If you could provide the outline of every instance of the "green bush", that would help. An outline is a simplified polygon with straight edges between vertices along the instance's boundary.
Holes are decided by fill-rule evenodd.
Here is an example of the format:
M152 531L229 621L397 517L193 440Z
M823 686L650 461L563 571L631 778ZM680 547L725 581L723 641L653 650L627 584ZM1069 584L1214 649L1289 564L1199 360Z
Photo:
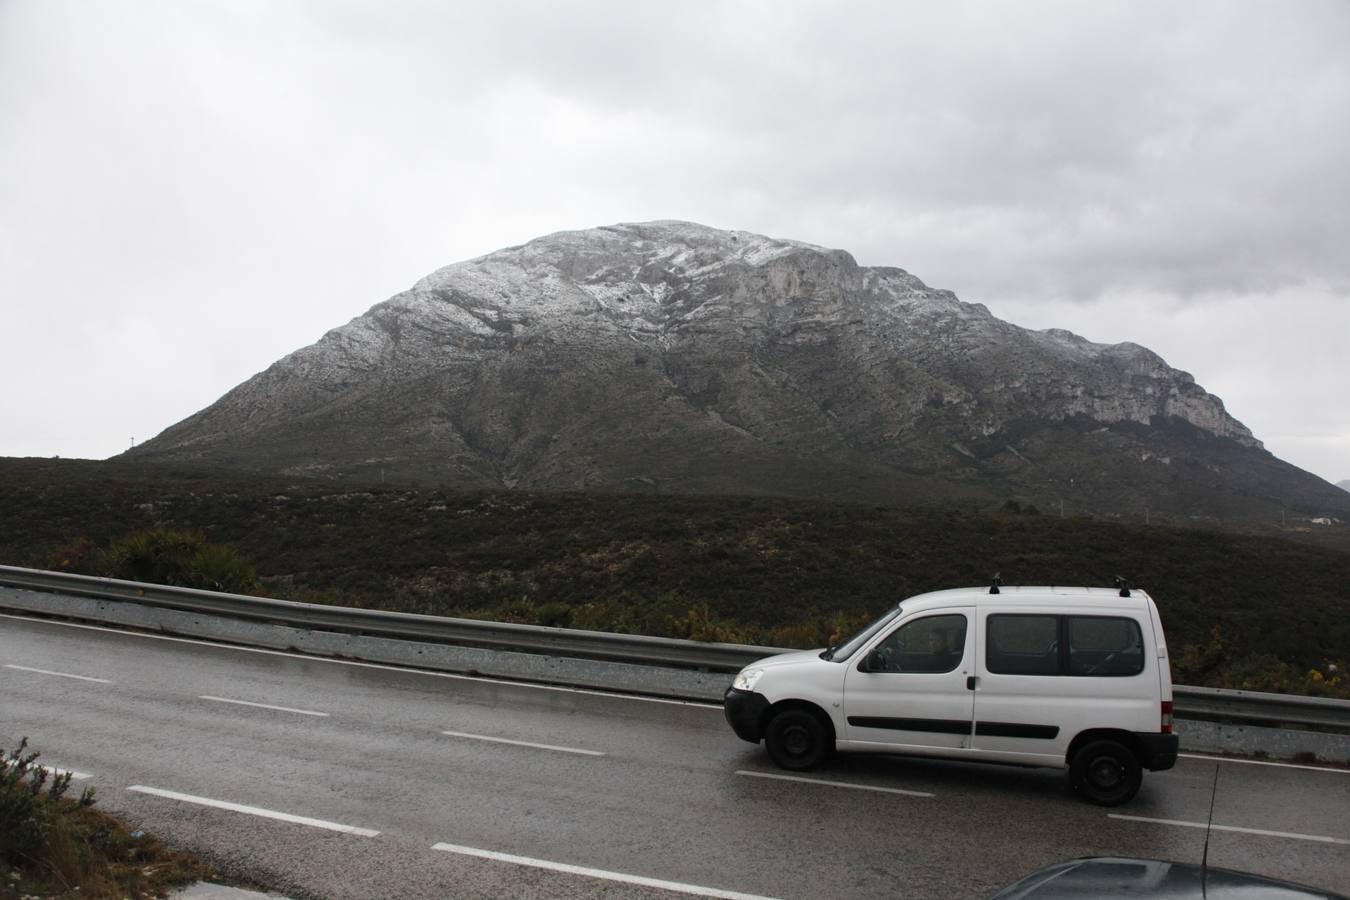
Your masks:
M100 574L119 579L234 593L244 593L257 588L257 578L253 566L233 548L210 544L198 533L158 528L133 534L115 542L98 556Z
M7 881L0 888L0 897L44 896L104 898L168 896L172 890L213 875L210 869L188 854L167 850L155 839L93 808L95 791L87 787L77 800L64 797L72 777L68 772L57 776L36 763L39 753L27 752L28 738L7 754L0 748L0 861Z
M7 755L0 748L0 858L11 863L30 857L46 842L59 807L57 803L65 793L72 777L70 773L58 774L35 764L40 753L25 753L29 739L23 737L18 746ZM81 796L79 806L85 806L93 804L93 789L86 789Z

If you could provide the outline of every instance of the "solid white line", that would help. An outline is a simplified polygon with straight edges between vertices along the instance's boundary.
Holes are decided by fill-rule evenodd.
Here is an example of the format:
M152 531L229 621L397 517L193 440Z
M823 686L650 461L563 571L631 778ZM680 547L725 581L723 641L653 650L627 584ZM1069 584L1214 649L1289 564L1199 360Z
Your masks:
M722 711L722 704L664 698L542 684L479 676L475 676L382 664L336 659L320 656L241 646L196 639L167 636L79 623L67 622L4 613L0 613L0 617L51 625L99 631L125 636L189 644L228 650L284 657L333 664L484 683L539 690L571 693L620 700L628 700Z
M933 793L840 782L748 770L737 770L735 774L745 776L788 781L843 788L926 798L935 797Z
M375 837L381 833L378 831L253 807L207 798L184 794L146 786L132 785L127 790L198 805L222 809L297 824L366 837Z
M328 717L329 713L298 709L213 696L205 695L200 695L199 699L211 701L265 709L318 717Z
M590 756L606 756L604 752L521 741L489 736L443 730L442 734L448 736L497 743Z
M564 873L608 880L631 885L661 889L681 893L730 900L772 900L762 896L597 869L444 843L433 844L432 849L496 861L510 863Z
M1132 816L1117 814L1107 814L1112 819L1197 828L1209 828L1213 830L1304 840L1330 844L1350 845L1350 840L1325 836L1285 832L1225 825L1207 825L1206 823Z
M47 675L105 684L112 683L109 680L36 668L18 665L6 664L6 668Z
M1220 762L1288 768L1340 774L1350 774L1350 769L1341 769L1323 766L1317 766L1268 761L1205 755L1180 753L1178 757L1190 759L1214 761Z

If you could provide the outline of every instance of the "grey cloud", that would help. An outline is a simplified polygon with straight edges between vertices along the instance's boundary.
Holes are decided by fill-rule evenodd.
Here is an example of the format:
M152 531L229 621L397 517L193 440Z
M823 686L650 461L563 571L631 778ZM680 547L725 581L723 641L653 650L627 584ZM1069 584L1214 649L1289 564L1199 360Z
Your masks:
M849 249L865 264L899 265L970 300L1079 302L1145 290L1216 310L1245 294L1278 296L1301 283L1350 294L1350 166L1350 64L1344 51L1350 4L1331 2L822 3L432 2L141 0L77 5L8 0L0 8L0 246L0 290L39 306L78 303L94 332L132 311L146 319L145 342L202 329L198 343L236 342L208 353L213 381L196 389L200 406L266 364L442 265L552 230L676 216ZM266 338L230 320L266 321Z
M1344 285L1350 273L1339 245L1349 225L1350 180L1335 159L1350 157L1350 125L1336 112L1350 107L1350 75L1338 42L1349 19L1342 4L1302 4L1295 15L1276 5L1064 5L1032 8L959 4L946 11L893 15L879 7L756 6L733 11L694 4L670 14L665 8L546 4L462 23L457 47L476 41L475 66L500 51L499 77L596 110L646 116L654 124L649 137L612 148L617 158L577 159L557 169L559 177L588 177L593 167L637 182L649 179L664 142L706 134L708 155L661 174L681 182L683 192L713 199L733 190L778 198L803 209L865 204L898 220L936 219L944 225L927 235L911 234L921 258L950 258L966 270L1007 273L973 282L983 292L1035 290L1086 298L1126 286L1178 291L1269 290L1313 277Z

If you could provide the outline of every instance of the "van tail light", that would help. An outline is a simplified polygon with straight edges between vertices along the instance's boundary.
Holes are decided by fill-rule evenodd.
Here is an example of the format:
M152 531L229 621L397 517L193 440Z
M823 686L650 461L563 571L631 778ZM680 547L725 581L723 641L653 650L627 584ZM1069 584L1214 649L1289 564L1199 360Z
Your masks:
M1174 706L1173 701L1161 701L1161 733L1168 734L1173 733L1173 716Z

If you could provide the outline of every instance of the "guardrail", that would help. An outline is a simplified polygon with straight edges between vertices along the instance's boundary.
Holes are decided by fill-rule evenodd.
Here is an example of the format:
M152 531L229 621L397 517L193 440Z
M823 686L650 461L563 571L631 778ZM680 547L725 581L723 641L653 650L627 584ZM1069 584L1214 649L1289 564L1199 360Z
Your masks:
M761 657L784 651L780 648L768 648L443 617L313 604L14 567L0 565L0 586L131 602L152 607L215 615L292 627L438 643L700 669L730 673Z
M779 648L693 641L329 606L6 566L0 566L0 586L129 602L148 606L299 628L445 644L731 673L760 658L786 650ZM1350 701L1323 698L1177 685L1173 687L1177 718L1220 723L1309 730L1350 735Z
M1190 720L1280 728L1290 728L1350 734L1350 701L1336 699L1238 690L1174 685L1175 716Z

